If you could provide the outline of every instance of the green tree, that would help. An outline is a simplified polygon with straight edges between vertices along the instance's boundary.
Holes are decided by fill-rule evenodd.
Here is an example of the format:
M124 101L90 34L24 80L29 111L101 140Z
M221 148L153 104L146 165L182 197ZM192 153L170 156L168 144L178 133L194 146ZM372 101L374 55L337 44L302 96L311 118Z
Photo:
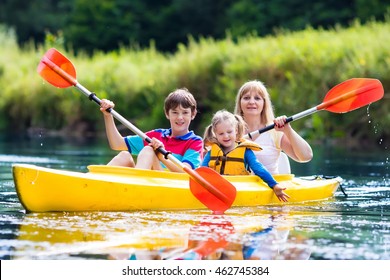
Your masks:
M160 20L155 26L155 33L151 36L155 39L157 48L164 50L174 50L179 42L187 43L189 37L199 38L200 37L212 37L217 39L224 38L227 24L228 17L226 15L227 9L236 1L232 0L221 0L217 1L199 0L187 1L189 0L173 0L170 6L163 8Z
M226 19L225 10L235 1L231 0L210 1L206 0L196 0L192 1L182 0L169 0L159 1L153 0L137 1L115 0L103 0L96 2L85 0L75 0L74 6L64 30L66 42L72 42L72 46L76 49L83 49L91 53L95 48L106 51L117 49L120 44L138 44L142 47L148 46L154 41L157 48L164 51L174 51L178 43L186 43L189 36L197 37L202 36L210 36L216 38L223 38L225 34Z
M138 40L141 29L139 22L140 13L136 11L144 9L142 6L140 1L110 0L93 1L85 0L75 0L73 8L67 20L67 24L64 27L64 36L68 45L76 50L84 50L91 54L95 50L100 50L107 51L116 49L122 44L127 45Z
M229 18L228 22L232 35L236 37L245 35L249 33L255 33L259 35L266 35L271 33L276 28L290 30L301 30L310 25L316 28L321 26L327 28L332 26L336 23L347 25L356 15L353 5L354 0L343 1L335 0L315 0L311 1L299 0L291 0L287 1L281 0L266 1L252 0L242 0L234 3L227 12Z
M8 26L12 27L16 30L18 43L22 44L31 40L37 42L43 42L47 33L55 33L59 30L62 29L65 23L66 16L68 13L72 4L73 0L65 1L67 0L35 0L31 1L17 0L2 0L0 3L0 22L6 23Z
M279 29L290 30L301 30L308 26L327 28L332 27L338 24L342 26L349 25L351 21L357 18L363 23L374 18L378 20L383 20L386 13L390 11L390 0L315 0L311 1L303 0L220 0L216 1L204 0L99 0L95 1L81 0L1 0L0 5L0 22L12 27L16 30L19 45L33 39L37 44L44 41L48 33L56 33L63 30L66 47L72 47L75 51L84 50L91 54L94 50L108 51L117 49L121 45L128 45L148 47L152 41L158 50L173 52L179 43L187 43L190 36L196 39L203 37L224 38L227 31L236 38L252 33L264 36L272 33Z

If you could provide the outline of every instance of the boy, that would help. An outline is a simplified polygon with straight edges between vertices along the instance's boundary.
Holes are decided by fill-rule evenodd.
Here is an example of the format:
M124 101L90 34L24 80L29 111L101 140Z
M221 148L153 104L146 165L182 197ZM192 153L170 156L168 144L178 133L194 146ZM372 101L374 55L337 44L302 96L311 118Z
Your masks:
M114 150L123 150L119 154L110 161L108 165L132 167L144 169L161 170L168 169L174 172L185 172L156 150L161 147L170 152L184 164L194 169L200 166L203 147L203 142L201 136L195 135L193 131L189 131L190 124L197 114L197 106L196 101L191 93L186 88L181 88L170 93L165 100L164 105L165 116L170 122L171 127L168 129L155 129L144 134L153 140L149 144L140 137L136 135L122 137L116 126L112 115L106 111L109 108L114 108L114 103L104 98L101 103L101 111L103 112L107 136L110 146ZM136 165L131 155L138 155Z

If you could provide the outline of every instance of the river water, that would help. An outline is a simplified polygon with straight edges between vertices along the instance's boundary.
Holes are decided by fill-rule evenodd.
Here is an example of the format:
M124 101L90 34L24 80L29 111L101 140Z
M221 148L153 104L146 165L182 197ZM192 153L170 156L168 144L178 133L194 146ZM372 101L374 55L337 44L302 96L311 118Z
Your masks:
M17 197L11 171L12 163L26 163L53 168L86 172L88 164L105 164L114 154L108 147L106 140L81 141L44 137L39 135L33 138L17 139L0 138L0 259L54 260L81 259L274 259L381 260L390 259L390 213L389 154L388 147L383 144L374 150L352 150L324 145L314 146L314 159L308 164L291 163L295 176L323 175L343 177L342 186L347 196L339 189L334 198L324 201L278 206L244 207L229 209L224 216L213 216L206 210L166 211L59 213L32 213L26 214Z

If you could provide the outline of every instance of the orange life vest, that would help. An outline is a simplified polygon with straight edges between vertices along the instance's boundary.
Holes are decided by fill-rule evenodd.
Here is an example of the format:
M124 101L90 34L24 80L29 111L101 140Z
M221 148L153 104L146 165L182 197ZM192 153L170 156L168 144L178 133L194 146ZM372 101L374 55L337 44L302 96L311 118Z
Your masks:
M257 144L251 141L246 140L242 139L241 142L238 142L236 147L225 155L221 148L218 144L212 144L210 152L210 160L208 166L223 175L247 175L250 173L245 165L244 161L244 157L246 149L250 149L254 151L260 151L261 147Z

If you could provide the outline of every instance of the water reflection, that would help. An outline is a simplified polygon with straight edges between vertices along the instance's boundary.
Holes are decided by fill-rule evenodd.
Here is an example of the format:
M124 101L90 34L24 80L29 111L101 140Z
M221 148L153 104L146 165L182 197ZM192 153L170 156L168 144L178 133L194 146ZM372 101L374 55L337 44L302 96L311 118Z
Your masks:
M201 219L199 223L191 227L188 234L187 248L179 254L175 254L172 256L166 256L161 259L171 259L180 260L194 259L198 260L205 259L213 259L220 258L221 252L232 243L231 237L235 234L235 229L228 216L220 215L204 215Z
M255 259L309 259L311 252L311 248L313 244L307 234L300 232L294 232L296 214L263 210L255 213L249 212L242 214L237 212L230 215L210 215L203 211L188 211L184 213L170 212L150 212L146 216L144 212L124 213L103 212L85 213L51 213L29 214L25 216L16 234L17 241L13 243L11 255L13 259L74 259L99 258L103 259L182 260L197 260L232 259L236 260Z

